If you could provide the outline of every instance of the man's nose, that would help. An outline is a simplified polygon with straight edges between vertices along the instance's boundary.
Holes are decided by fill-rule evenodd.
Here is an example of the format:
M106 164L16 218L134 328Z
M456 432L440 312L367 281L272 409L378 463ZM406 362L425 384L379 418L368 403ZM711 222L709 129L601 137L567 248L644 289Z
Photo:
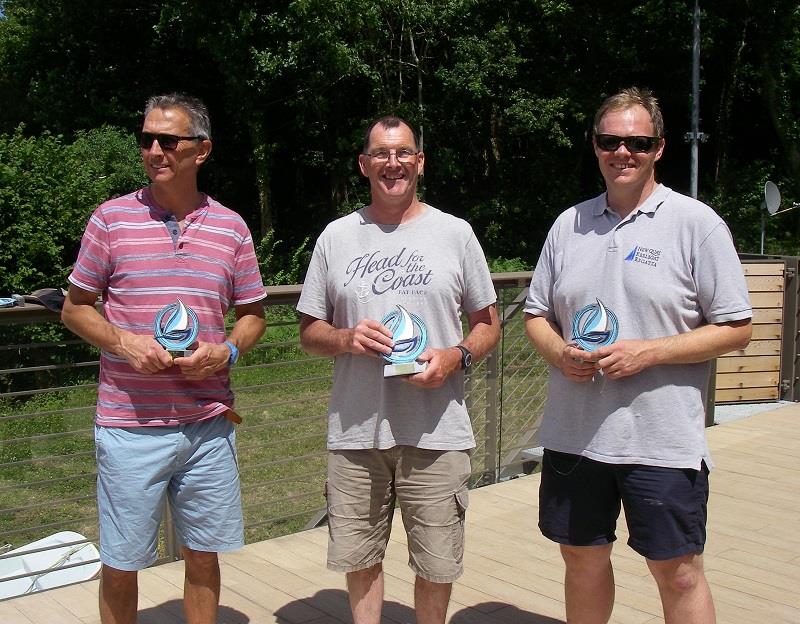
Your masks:
M615 151L616 154L622 150L624 150L624 154L630 155L631 153L624 141L620 141L620 142Z
M148 151L151 155L155 154L156 155L163 155L164 151L160 145L158 139L154 139L152 144Z

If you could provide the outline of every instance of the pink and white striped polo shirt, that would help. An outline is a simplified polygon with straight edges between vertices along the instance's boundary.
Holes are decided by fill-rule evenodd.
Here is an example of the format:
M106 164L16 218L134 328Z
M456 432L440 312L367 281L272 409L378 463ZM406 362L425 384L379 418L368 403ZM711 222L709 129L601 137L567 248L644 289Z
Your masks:
M186 217L184 231L180 234L170 214L158 208L149 189L145 188L102 204L93 213L84 233L78 258L68 281L77 287L102 294L105 316L110 323L138 334L153 334L153 321L159 310L179 299L199 316L199 341L219 343L226 339L224 316L230 307L259 301L266 296L249 230L240 216L207 196L199 207ZM105 426L174 426L212 417L234 405L227 368L202 381L187 380L176 365L153 375L137 373L125 359L104 351L101 355L96 423Z

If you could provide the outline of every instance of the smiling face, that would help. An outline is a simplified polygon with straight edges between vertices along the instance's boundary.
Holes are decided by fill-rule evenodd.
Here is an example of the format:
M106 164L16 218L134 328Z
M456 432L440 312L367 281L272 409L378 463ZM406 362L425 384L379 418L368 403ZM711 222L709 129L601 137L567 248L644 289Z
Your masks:
M633 207L644 201L656 187L654 165L661 157L665 145L663 137L654 150L646 153L631 153L622 142L615 151L602 151L593 139L594 149L601 173L606 183L609 201L612 208L617 208L612 202L619 197L636 198L637 202ZM608 134L620 136L654 136L654 127L649 115L645 108L638 104L624 109L609 110L602 118L597 127L597 134Z
M371 131L366 154L359 155L359 165L361 172L370 182L372 205L378 209L406 209L416 203L416 190L418 178L424 171L424 154L420 152L408 162L399 162L395 153L404 150L417 153L417 148L412 130L401 122L398 126L387 128L378 123ZM381 151L391 152L389 159L382 162L375 158L368 156Z
M155 185L179 185L186 184L195 185L199 166L208 158L211 148L211 141L207 140L181 140L175 150L166 150L156 141L147 149L141 148L142 159L148 177ZM141 131L156 134L170 134L180 136L193 136L190 117L182 108L175 107L166 109L156 108L146 115Z

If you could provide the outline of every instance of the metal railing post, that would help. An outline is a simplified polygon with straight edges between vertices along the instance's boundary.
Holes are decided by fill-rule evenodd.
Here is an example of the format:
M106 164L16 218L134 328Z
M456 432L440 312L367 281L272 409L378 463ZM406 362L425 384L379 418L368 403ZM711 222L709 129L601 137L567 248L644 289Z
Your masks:
M800 260L796 257L783 257L785 274L782 338L781 342L780 385L779 395L781 400L798 401L800 390L798 386L798 352L800 348L800 342L798 334L798 290L800 286L798 275Z
M486 431L485 476L489 483L496 483L498 476L498 460L499 456L498 439L498 349L496 348L487 355L485 362L486 370Z

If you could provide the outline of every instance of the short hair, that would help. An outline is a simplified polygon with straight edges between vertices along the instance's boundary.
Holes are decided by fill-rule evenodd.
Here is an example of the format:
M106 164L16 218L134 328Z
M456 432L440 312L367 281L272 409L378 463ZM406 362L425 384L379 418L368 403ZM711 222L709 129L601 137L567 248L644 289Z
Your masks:
M642 106L648 113L656 136L660 138L664 137L664 125L662 113L657 99L649 89L636 87L629 87L605 99L595 115L593 129L594 135L600 134L598 130L601 121L605 114L611 111L625 110L637 105Z
M363 137L363 141L362 152L366 154L369 147L369 142L371 133L374 128L379 125L386 129L395 128L403 124L407 126L411 131L414 142L414 148L420 150L419 140L420 142L418 131L411 123L400 117L395 115L387 115L379 118L374 121L367 127Z
M197 98L181 93L174 92L167 94L151 96L147 101L144 113L145 117L152 111L156 109L161 109L180 108L188 115L190 122L190 132L195 136L199 136L205 139L210 139L210 120L208 110L205 104Z

